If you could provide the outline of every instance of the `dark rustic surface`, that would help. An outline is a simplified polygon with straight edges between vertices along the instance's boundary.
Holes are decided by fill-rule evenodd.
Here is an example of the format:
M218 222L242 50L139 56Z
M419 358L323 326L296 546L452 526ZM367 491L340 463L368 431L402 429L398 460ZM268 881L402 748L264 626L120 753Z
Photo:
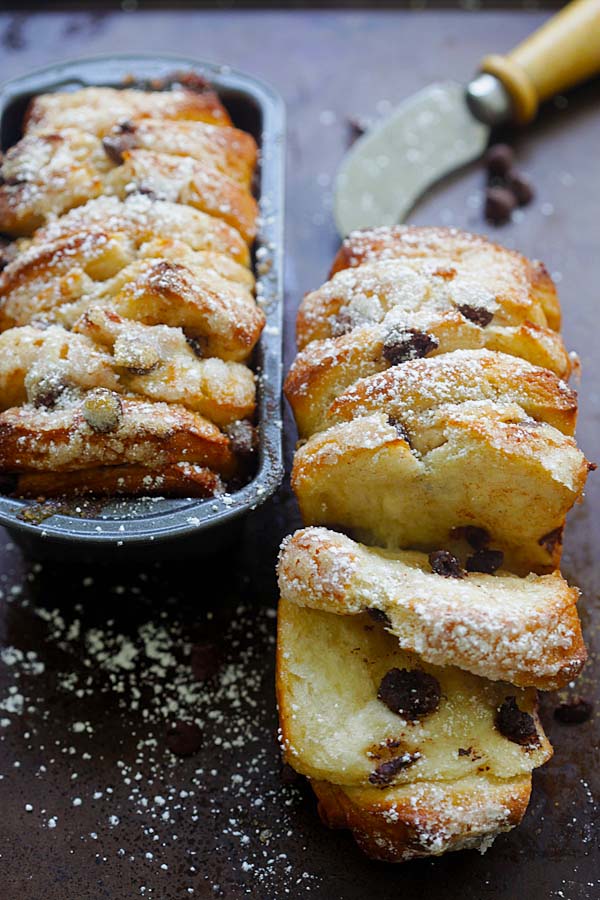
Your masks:
M533 800L522 828L500 839L484 857L471 852L397 868L363 860L347 835L327 832L318 823L309 791L281 783L275 735L276 721L273 696L274 602L273 562L280 537L296 525L294 504L284 492L247 522L243 543L215 559L141 570L64 570L26 560L5 535L0 540L0 645L0 895L7 900L111 900L254 896L263 900L311 896L323 900L418 898L591 900L600 896L600 713L583 726L563 726L551 719L556 697L543 698L543 717L556 750L553 761L535 775ZM116 51L169 50L234 65L273 82L287 100L289 121L287 246L288 323L300 294L322 282L337 243L330 215L330 181L348 140L347 115L372 115L435 78L467 78L484 51L506 49L541 21L541 13L404 12L206 13L0 15L1 78L69 56ZM600 82L549 108L534 128L517 140L518 163L531 174L538 198L515 223L492 232L499 240L544 260L560 283L568 345L577 349L583 362L580 441L590 458L597 457L600 392L597 327L600 274ZM600 566L596 559L600 499L598 479L592 476L586 502L571 514L564 560L564 574L583 588L583 614L591 659L577 690L592 697L598 679ZM475 166L433 193L411 217L415 223L451 224L484 231L479 207L483 173ZM189 758L173 755L172 723L194 720L201 726L202 746ZM292 325L287 326L288 361L292 351ZM207 642L219 648L219 659L202 647Z

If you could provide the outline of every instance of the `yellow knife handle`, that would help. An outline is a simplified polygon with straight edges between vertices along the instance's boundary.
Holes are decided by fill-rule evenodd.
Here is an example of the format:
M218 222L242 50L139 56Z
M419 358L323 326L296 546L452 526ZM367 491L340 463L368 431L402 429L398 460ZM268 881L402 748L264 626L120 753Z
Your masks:
M600 0L575 0L566 6L507 56L495 55L486 56L482 61L481 70L497 77L511 96L514 118L521 125L535 118L539 103L595 75L600 73Z

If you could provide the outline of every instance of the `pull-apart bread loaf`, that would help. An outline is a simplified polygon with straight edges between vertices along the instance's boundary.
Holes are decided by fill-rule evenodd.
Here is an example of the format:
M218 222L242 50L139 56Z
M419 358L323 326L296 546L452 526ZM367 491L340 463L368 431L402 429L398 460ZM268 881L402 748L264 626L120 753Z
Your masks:
M100 88L36 97L29 106L22 139L2 159L0 194L0 231L16 239L3 249L0 287L0 468L19 496L51 496L63 493L211 495L246 477L254 450L255 377L248 363L266 320L253 295L250 248L256 229L257 206L250 190L258 152L252 136L234 128L217 95L203 81L183 79L186 83L164 91Z
M557 329L560 324L560 312L553 283L542 266L478 237L448 230L428 228L397 228L357 234L347 239L337 261L331 281L305 297L299 310L297 330L299 352L286 381L286 394L296 417L302 438L322 428L324 418L332 401L358 378L369 376L412 359L435 356L457 349L490 349L520 357L566 378L570 371L570 360Z
M287 762L311 780L325 824L351 830L363 851L380 860L399 861L466 848L486 849L498 834L519 824L528 804L532 770L546 761L552 752L536 712L536 691L564 687L577 676L587 658L577 611L578 592L558 572L565 515L582 494L590 465L574 441L578 398L563 380L572 366L559 334L560 312L554 286L544 267L478 237L453 230L397 227L352 234L342 245L327 285L305 297L298 316L299 353L285 385L301 436L291 478L305 524L313 525L283 542L278 569L280 592L277 679L282 748Z
M336 524L350 529L359 539L390 547L456 550L465 526L477 526L488 531L509 567L521 573L552 570L560 561L561 535L566 513L582 494L589 467L573 438L577 398L553 373L507 355L484 350L459 350L435 357L407 362L357 382L332 403L323 430L312 436L296 453L292 480L306 524Z

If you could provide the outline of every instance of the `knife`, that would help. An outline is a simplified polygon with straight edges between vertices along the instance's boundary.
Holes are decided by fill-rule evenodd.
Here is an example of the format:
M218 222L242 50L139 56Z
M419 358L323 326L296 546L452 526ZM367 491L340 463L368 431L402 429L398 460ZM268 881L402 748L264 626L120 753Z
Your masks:
M356 141L343 160L335 182L334 213L339 232L343 237L352 230L401 223L424 191L442 177L480 156L487 146L491 128L505 123L526 124L535 118L539 103L600 72L600 0L574 0L507 56L489 55L482 60L479 73L466 87L454 82L433 83L401 103L390 116Z

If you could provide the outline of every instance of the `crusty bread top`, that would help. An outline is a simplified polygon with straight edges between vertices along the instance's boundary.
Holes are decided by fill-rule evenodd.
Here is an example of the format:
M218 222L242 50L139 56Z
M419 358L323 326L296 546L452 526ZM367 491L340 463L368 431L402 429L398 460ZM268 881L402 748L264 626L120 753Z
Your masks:
M169 120L189 120L206 122L221 125L231 125L231 119L214 91L208 88L200 91L177 87L167 91L147 91L128 88L90 87L73 92L41 94L32 99L25 116L25 131L75 127L99 136L105 135L117 124L139 116Z
M121 200L114 196L104 196L91 200L49 223L34 234L33 239L36 243L53 242L80 232L98 229L110 233L123 232L130 236L138 245L156 238L174 239L187 243L194 250L226 254L245 267L249 262L248 247L237 231L225 222L191 207L138 193Z
M555 330L560 329L560 308L555 286L545 266L538 261L532 262L519 253L492 242L482 236L452 228L404 226L383 227L352 232L344 241L333 263L331 275L345 268L355 267L376 259L423 258L431 260L439 256L462 262L466 261L481 272L491 269L495 271L502 282L516 286L521 297L530 297L541 304L549 326Z
M329 424L376 412L385 412L402 421L408 429L424 415L444 408L455 409L462 405L479 403L512 404L521 409L521 420L525 423L527 419L547 423L567 435L574 434L577 414L577 395L566 383L549 371L512 356L486 350L457 350L437 357L413 360L357 382L334 401L325 420Z
M511 778L530 771L550 758L551 750L536 713L536 692L482 679L453 667L438 668L399 648L397 639L366 615L346 616L305 608L281 599L279 607L277 675L282 747L286 758L296 770L312 778L323 779L341 785L379 785L386 788L391 784L451 781L479 772L500 778ZM377 697L383 677L393 669L424 672L439 683L439 707L409 722ZM521 711L528 715L537 735L523 745L499 733L496 714L510 696ZM393 760L403 761L394 771L381 767Z
M301 530L283 542L278 567L280 597L295 604L342 615L356 615L371 610L381 618L385 628L399 639L400 646L437 665L454 665L484 677L547 690L560 688L579 673L586 657L577 610L578 590L569 587L558 572L540 577L532 574L523 579L500 570L493 574L463 571L460 578L444 577L434 573L426 554L415 552L392 552L363 546L337 532L315 527Z

